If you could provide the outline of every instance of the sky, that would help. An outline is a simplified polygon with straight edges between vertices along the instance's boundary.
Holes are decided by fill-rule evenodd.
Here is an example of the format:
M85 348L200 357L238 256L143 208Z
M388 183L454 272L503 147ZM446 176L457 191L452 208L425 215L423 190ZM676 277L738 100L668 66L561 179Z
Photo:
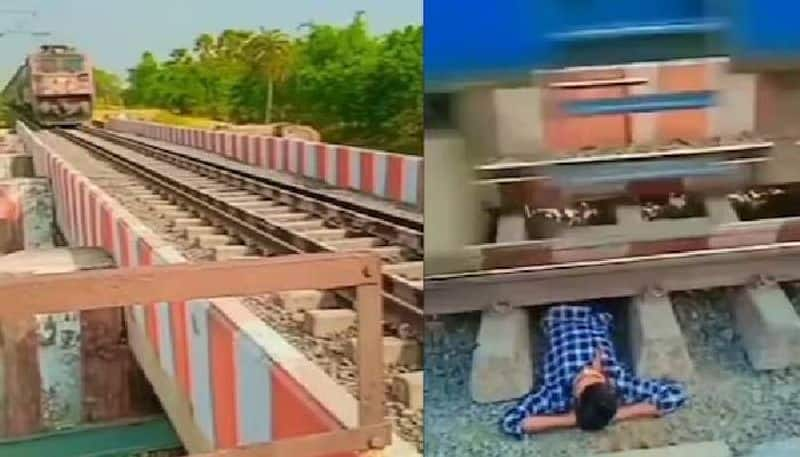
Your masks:
M10 78L28 53L44 43L71 44L88 53L97 66L124 76L127 69L135 65L143 51L150 50L160 57L166 57L171 50L180 47L191 48L195 38L202 33L218 33L227 28L256 29L260 26L270 29L276 28L295 35L299 24L310 22L347 25L358 10L364 11L373 33L383 33L406 25L422 23L422 0L1 0L0 5L0 32L17 30L52 33L49 37L34 37L29 34L8 33L0 37L0 81L5 82ZM20 10L36 10L35 17Z

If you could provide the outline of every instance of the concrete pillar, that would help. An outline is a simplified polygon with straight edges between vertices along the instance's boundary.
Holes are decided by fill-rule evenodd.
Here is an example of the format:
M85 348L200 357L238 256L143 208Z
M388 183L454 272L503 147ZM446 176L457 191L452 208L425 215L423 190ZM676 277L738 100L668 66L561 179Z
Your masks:
M28 154L16 153L10 154L0 154L0 179L4 179L30 177L34 177L32 156Z
M759 135L765 136L788 137L797 137L800 133L800 88L800 72L796 71L758 73L756 77L755 97L757 101L755 105L755 129Z
M17 250L53 247L54 227L53 199L50 187L46 179L34 178L17 178L19 179L0 180L0 253L12 252Z
M534 156L541 151L543 139L543 128L541 90L537 87L500 88L494 91L494 104L497 133L497 155L519 157Z
M439 274L480 268L481 258L474 252L470 252L463 248L468 245L486 242L488 224L487 215L481 206L481 198L477 187L472 184L474 173L464 142L455 132L426 132L425 143L426 156L425 160L426 218L424 230L425 240L425 275Z
M669 295L649 292L633 298L629 306L629 327L634 367L639 376L650 378L667 378L683 381L689 380L693 374L693 365L688 352L686 344L673 311Z
M488 157L496 155L498 140L497 122L494 98L494 89L490 87L474 87L459 92L453 95L452 114L455 126L465 141L476 162L483 162ZM426 163L426 172L430 166ZM426 162L428 158L426 153Z
M800 319L789 300L779 285L767 281L744 287L739 290L734 302L733 311L736 329L740 336L749 360L755 370L781 369L800 364L800 353L797 349L800 345Z
M4 432L11 436L27 435L50 427L76 425L81 422L85 407L83 400L98 392L82 387L82 364L87 363L85 352L81 350L81 337L87 337L87 341L96 341L100 335L91 326L88 332L82 323L87 316L98 311L30 315L0 321L0 331L4 337L0 352L7 383L3 392L5 397L0 404L0 415L6 419ZM114 268L114 261L104 250L96 248L60 248L19 251L0 257L0 275L35 275L65 273L82 270ZM112 398L121 392L108 391L102 393ZM113 362L103 362L105 368L115 368ZM102 310L101 315L108 319L108 310ZM112 351L112 360L122 360ZM41 403L43 408L32 407Z
M525 241L527 237L526 221L524 215L520 213L514 213L512 214L504 214L498 217L496 241L500 243L505 242Z
M471 395L473 400L480 403L503 401L520 397L532 390L533 382L532 351L528 310L523 309L513 309L506 312L485 311L482 316L476 349L474 350L470 386Z
M705 201L705 205L708 216L712 223L717 224L727 224L741 221L733 206L728 198L724 196L713 196L707 198Z
M423 370L407 373L403 373L395 375L392 381L392 393L394 398L412 410L422 410L424 400L423 377Z
M532 86L509 88L500 88L488 86L467 89L456 94L453 108L456 125L470 145L482 159L493 157L516 157L535 156L540 150L543 136L542 129L542 114L541 91L538 87Z
M642 216L642 208L638 205L620 205L615 208L615 216L617 221L617 225L622 226L636 226L641 228L645 221Z

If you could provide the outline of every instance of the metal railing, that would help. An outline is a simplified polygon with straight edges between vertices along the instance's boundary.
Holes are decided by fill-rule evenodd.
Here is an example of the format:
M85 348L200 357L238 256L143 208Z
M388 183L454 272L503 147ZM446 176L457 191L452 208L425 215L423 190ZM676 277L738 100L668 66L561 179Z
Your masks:
M172 302L221 297L235 297L265 294L291 290L355 288L358 332L356 355L358 371L358 425L354 428L279 440L275 442L214 451L201 455L205 457L315 457L345 452L356 452L385 448L391 442L391 426L385 419L382 351L373 349L380 346L382 335L381 273L379 256L367 253L342 253L285 256L253 260L155 266L46 275L7 276L0 278L0 319L13 319L35 314L90 310L156 302ZM129 342L136 353L144 342L136 332L129 332ZM129 330L134 324L131 312L126 312Z

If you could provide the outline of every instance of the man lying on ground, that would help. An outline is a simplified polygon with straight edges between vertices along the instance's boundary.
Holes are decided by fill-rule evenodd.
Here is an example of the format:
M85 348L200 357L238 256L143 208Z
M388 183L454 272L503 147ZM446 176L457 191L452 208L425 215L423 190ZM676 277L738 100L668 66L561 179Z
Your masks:
M549 345L542 364L543 372L541 385L522 399L517 406L508 411L501 420L502 431L519 439L526 433L536 433L551 429L576 426L587 431L600 430L612 421L646 417L658 417L674 411L685 403L687 396L684 387L673 381L640 379L618 362L611 338L612 315L598 306L556 306L548 310L543 321L544 332Z

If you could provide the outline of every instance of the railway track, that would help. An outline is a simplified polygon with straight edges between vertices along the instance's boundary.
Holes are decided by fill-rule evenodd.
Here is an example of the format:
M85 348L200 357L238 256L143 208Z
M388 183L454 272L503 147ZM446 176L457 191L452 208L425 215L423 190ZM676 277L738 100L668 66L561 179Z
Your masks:
M77 130L54 129L55 134L98 155L148 183L155 192L162 194L183 209L175 212L178 220L202 218L216 228L207 234L210 243L219 242L228 256L269 255L356 250L368 250L378 253L385 262L383 274L385 314L388 330L403 338L421 337L422 319L422 239L421 224L407 218L357 206L350 202L322 192L251 175L207 161L203 161L94 128L84 127ZM352 298L346 291L339 294L345 303Z
M707 147L674 149L641 153L612 154L588 157L576 157L552 160L501 162L476 166L474 184L481 186L498 186L505 199L535 205L568 206L579 201L594 201L624 196L633 199L646 198L654 194L669 192L690 192L710 194L719 194L750 185L766 184L760 172L772 158L774 142L758 141Z
M797 160L783 149L777 153L772 142L748 142L730 145L657 151L650 154L624 154L532 162L511 162L486 165L477 168L478 184L498 186L502 201L494 210L495 228L486 242L466 246L466 251L479 258L481 269L509 268L715 249L800 240L800 212L793 209L798 198L798 178L786 172L776 174L775 170L795 169ZM508 172L518 176L509 179Z
M491 452L584 455L588 446L602 452L656 448L696 441L697 436L708 432L707 417L727 417L729 398L743 398L755 391L758 399L741 410L755 411L753 423L728 420L712 427L714 436L740 449L773 436L777 427L768 421L768 409L794 424L793 408L770 390L787 378L786 396L796 396L800 361L795 350L800 338L800 311L794 282L800 280L800 216L796 181L764 184L761 167L776 160L761 149L750 157L716 158L712 160L738 164L697 178L689 187L682 172L698 161L680 159L681 168L655 159L650 180L640 187L629 185L643 175L634 168L617 167L618 175L601 184L591 172L599 170L601 163L585 159L563 167L559 176L550 166L529 173L573 178L560 180L560 195L589 197L586 205L570 209L592 215L582 220L556 221L559 208L544 217L528 206L539 203L519 188L544 181L536 177L487 177L486 184L517 188L503 194L494 242L464 247L473 269L425 276L425 308L429 331L426 347L426 391L431 418L426 416L426 446L436 455L450 455L471 448L473 440L458 434L494 419L503 412L493 405L475 406L476 401L512 400L525 392L497 386L515 386L513 380L536 378L536 372L519 366L541 348L540 333L530 334L530 321L539 320L549 305L600 300L611 308L619 331L615 342L626 360L642 377L666 377L686 383L691 401L678 415L653 423L629 423L624 429L613 427L599 439L582 436L537 437L521 451L501 437L486 437ZM449 415L468 409L470 419L456 429L449 425ZM573 203L578 199L555 199L550 194L541 203ZM671 207L674 197L683 197L684 207ZM503 344L496 343L497 334L508 335ZM769 167L792 167L790 160ZM459 388L469 382L472 396ZM742 197L760 195L747 202Z
M499 308L543 305L554 303L639 295L648 291L657 291L661 294L669 292L731 286L744 286L755 282L800 281L800 270L796 267L800 252L800 242L783 242L732 248L686 251L663 254L485 270L461 273L426 276L426 314L435 315L485 310L494 307Z
M93 129L45 130L39 135L44 144L59 151L66 160L77 165L81 172L119 202L190 261L196 262L309 252L324 252L340 250L371 250L383 257L384 309L384 346L373 349L384 352L384 381L387 388L386 412L399 436L422 450L422 348L423 318L421 306L422 290L421 234L415 230L416 220L408 212L398 211L394 220L380 217L381 206L370 201L362 213L354 202L358 198L340 191L326 192L277 175L275 180L242 169L223 160L198 161L189 150L172 153L168 150ZM242 303L338 383L357 397L357 383L354 347L354 315L351 291L343 290L336 295L311 290L289 292L267 297L244 297Z

